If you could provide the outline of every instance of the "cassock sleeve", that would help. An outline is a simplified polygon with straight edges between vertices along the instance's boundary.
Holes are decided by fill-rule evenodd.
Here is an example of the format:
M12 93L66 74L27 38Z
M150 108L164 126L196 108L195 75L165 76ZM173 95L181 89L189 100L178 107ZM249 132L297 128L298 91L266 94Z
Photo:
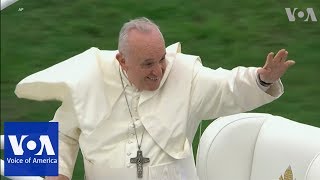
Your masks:
M205 67L198 61L195 65L194 69L191 94L192 94L191 105L191 112L194 119L201 120L213 119L218 117L252 110L265 104L271 102L279 97L283 94L283 86L280 80L279 80L272 84L266 92L260 88L256 81L257 73L257 68L253 67L245 68L247 67L237 67L231 70L228 70L220 68L215 70Z
M59 174L63 174L71 179L73 171L79 148L78 141L80 132L79 128L79 119L75 111L72 96L74 90L79 83L81 78L86 75L83 70L90 66L89 60L93 59L96 49L92 48L91 49L48 68L33 74L25 78L17 84L15 92L18 97L40 101L51 100L57 100L62 102L62 105L58 108L52 121L59 123Z
M59 122L59 174L62 174L66 176L71 180L79 149L79 145L78 141L80 133L80 130L78 126L78 122L76 114L74 109L73 108L71 101L67 100L65 100L56 112L53 121L55 122Z

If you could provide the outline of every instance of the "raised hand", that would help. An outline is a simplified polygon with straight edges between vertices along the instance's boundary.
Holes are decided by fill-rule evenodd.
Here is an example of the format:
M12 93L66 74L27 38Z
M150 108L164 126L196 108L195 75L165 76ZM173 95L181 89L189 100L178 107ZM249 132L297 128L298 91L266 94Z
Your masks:
M272 52L267 55L267 57L265 65L261 68L259 68L257 72L259 75L261 80L267 83L272 83L276 81L283 76L283 75L287 70L289 67L295 64L295 61L291 60L287 60L288 53L285 49L281 49L276 55L274 58L274 53Z

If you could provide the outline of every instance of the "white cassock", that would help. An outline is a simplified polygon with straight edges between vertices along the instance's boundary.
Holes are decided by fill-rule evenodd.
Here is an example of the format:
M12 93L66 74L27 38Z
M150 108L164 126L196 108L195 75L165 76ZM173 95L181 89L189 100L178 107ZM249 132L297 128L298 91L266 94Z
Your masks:
M231 114L248 111L275 100L283 93L283 87L280 80L274 83L266 92L261 89L257 82L257 68L238 67L231 70L219 69L215 70L202 66L200 58L196 56L183 54L180 51L180 43L169 46L166 50L167 67L159 88L155 91L139 91L129 83L124 74L120 71L118 62L115 58L117 51L106 51L92 48L63 62L29 76L21 81L17 86L15 92L18 97L39 100L59 100L63 102L52 119L59 122L59 173L71 178L78 150L80 146L84 159L86 178L90 180L109 179L116 180L137 179L136 164L130 163L130 158L136 157L137 149L137 143L133 126L124 95L124 91L121 82L120 75L124 76L124 83L130 107L137 130L136 130L139 142L143 131L145 131L141 149L144 157L150 158L150 162L143 165L143 180L198 180L193 157L191 144L201 119L212 119Z

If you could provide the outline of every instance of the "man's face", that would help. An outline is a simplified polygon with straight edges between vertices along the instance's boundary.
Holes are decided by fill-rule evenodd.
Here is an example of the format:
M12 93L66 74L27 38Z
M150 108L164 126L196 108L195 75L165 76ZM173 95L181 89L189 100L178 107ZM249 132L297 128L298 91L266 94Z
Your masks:
M151 32L147 33L142 33L136 30L129 31L128 44L129 42L129 50L126 56L122 54L118 54L117 58L120 64L127 74L129 81L137 87L140 91L143 90L153 91L159 88L162 79L166 68L166 63L165 54L166 54L164 41L161 35L155 30Z

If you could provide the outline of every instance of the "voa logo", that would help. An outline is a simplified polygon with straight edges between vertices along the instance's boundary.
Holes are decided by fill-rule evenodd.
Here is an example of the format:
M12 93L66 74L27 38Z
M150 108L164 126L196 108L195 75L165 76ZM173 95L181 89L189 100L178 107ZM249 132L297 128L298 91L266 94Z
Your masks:
M296 8L285 8L286 13L289 21L292 22L296 21L296 17L297 17L304 20L304 21L308 21L317 22L317 19L315 14L313 8L300 9Z
M4 146L4 176L58 176L58 122L5 122L4 125L4 131L5 137Z
M14 155L23 155L24 153L24 149L27 149L32 152L35 152L35 155L42 155L44 152L44 148L45 150L47 155L55 155L54 148L53 150L52 144L48 135L40 135L40 137L33 137L29 135L22 135L20 141L18 141L18 139L16 135L8 135L9 140L13 151Z

